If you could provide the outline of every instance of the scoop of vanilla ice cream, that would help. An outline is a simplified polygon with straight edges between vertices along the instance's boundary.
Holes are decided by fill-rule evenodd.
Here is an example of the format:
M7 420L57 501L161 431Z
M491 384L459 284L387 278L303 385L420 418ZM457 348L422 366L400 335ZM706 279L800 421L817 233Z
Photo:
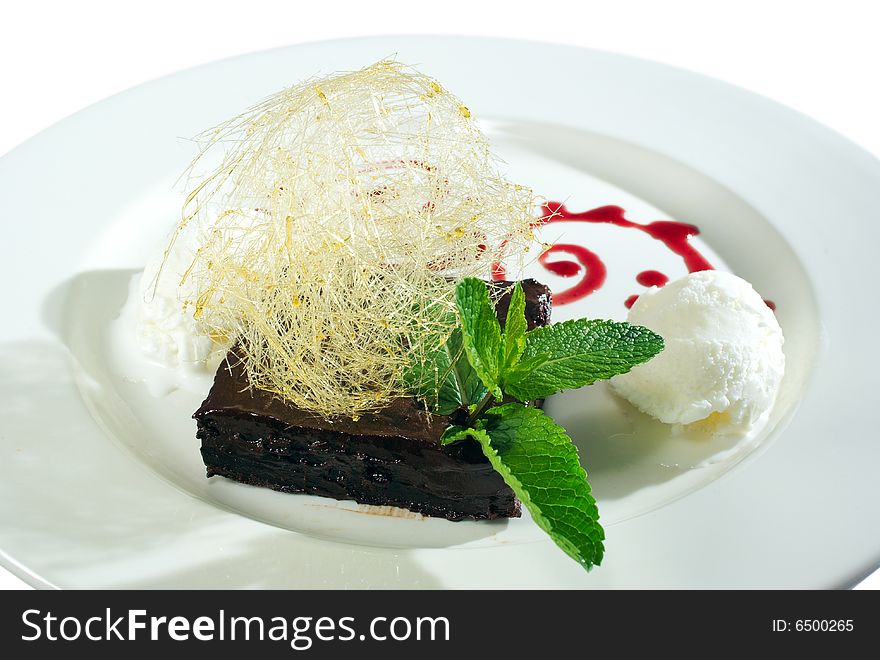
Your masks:
M629 323L646 326L665 339L665 348L658 356L611 381L613 389L641 410L665 423L687 424L704 419L715 413L723 413L730 425L749 426L773 406L784 371L783 334L775 315L748 282L730 273L718 271L701 271L672 282L661 288L652 288L641 295L631 309L628 318Z

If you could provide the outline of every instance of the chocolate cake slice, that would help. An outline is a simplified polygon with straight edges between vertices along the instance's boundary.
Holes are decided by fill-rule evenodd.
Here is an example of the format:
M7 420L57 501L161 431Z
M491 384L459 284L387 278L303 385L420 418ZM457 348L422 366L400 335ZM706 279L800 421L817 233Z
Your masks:
M211 392L194 415L208 478L216 475L285 492L305 493L374 505L392 505L423 514L455 520L519 517L521 504L481 452L478 443L466 441L443 447L439 437L455 416L430 415L415 399L397 399L382 411L361 415L357 421L347 418L328 420L288 404L269 393L251 388L233 350L217 372ZM533 280L522 281L526 299L526 315L529 329L549 323L551 297L547 287ZM505 293L497 306L499 318L505 319L510 293Z

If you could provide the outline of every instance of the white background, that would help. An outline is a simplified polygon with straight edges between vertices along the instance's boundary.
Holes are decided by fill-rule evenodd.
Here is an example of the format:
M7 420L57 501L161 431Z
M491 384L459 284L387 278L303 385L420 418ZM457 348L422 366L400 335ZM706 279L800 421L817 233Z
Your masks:
M880 4L871 0L800 1L778 0L701 1L691 0L505 0L328 0L308 3L291 0L156 0L141 2L19 0L0 12L0 155L52 123L88 105L134 85L191 66L247 52L308 41L363 35L414 33L447 33L512 37L584 46L644 57L714 76L778 100L828 125L875 154L880 154L880 86L877 81L880 62ZM22 582L0 568L0 589L27 588ZM880 590L880 571L859 586Z

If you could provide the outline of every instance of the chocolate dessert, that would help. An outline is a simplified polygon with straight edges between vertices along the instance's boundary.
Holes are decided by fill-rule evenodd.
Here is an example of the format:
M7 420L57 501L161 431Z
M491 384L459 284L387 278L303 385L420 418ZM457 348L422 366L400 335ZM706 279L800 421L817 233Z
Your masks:
M350 418L327 419L295 407L266 392L251 387L234 351L218 370L211 392L194 415L208 477L223 476L245 483L293 493L305 493L374 505L391 505L450 520L519 517L520 503L473 440L442 447L439 439L446 427L463 417L461 410L449 416L430 415L416 399L399 398L380 411L362 415L355 421ZM526 317L529 329L548 324L550 314L550 289L532 279L521 282L526 296ZM504 294L496 306L502 324L509 304L509 294ZM509 287L513 282L499 283Z

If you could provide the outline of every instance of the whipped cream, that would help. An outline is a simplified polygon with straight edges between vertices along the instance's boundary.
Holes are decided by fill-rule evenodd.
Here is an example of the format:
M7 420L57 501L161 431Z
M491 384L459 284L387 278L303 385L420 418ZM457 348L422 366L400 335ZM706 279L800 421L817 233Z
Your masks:
M128 297L137 300L135 326L136 340L143 354L152 361L165 367L176 368L206 364L220 347L208 336L206 331L194 317L191 309L187 310L184 305L185 292L181 287L182 277L191 263L195 248L189 236L180 235L176 241L164 264L162 252L149 262L141 275L133 278Z
M191 285L181 281L191 264L199 243L198 230L187 228L179 234L166 258L164 250L160 248L141 273L134 274L130 280L127 300L114 324L116 328L112 336L111 347L119 364L125 365L124 372L128 379L146 383L151 392L157 396L179 389L206 391L218 366L230 347L229 342L217 342L210 337L207 329L193 315L193 310L186 308L184 300L192 297Z

